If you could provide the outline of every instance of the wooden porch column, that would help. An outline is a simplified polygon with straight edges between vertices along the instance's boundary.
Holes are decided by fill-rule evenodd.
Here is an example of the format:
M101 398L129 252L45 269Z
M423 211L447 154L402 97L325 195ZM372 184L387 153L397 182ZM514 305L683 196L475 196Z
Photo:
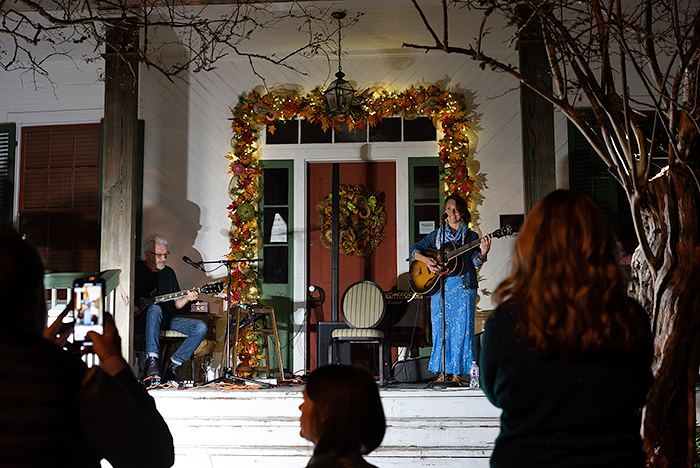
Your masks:
M100 269L121 269L119 285L116 290L114 317L122 342L122 355L133 365L133 310L134 268L136 244L136 189L138 122L138 57L132 52L138 43L138 30L126 20L119 28L113 28L109 31L105 55L105 105L103 141Z
M521 118L523 162L524 206L526 215L534 205L547 194L556 188L556 172L554 130L553 105L525 85L521 85ZM551 72L539 22L528 7L519 8L520 25L525 24L520 33L518 42L520 71L527 79L535 82L544 89L552 90Z

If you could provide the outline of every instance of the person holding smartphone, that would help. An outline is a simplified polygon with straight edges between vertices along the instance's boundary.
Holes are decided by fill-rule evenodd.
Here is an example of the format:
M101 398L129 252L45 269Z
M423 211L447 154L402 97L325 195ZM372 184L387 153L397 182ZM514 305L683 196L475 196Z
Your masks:
M0 466L67 466L100 468L100 460L105 459L115 468L138 468L171 467L175 461L172 435L149 394L135 378L128 364L120 354L120 339L111 316L105 314L103 333L88 331L85 339L93 343L91 349L99 358L99 365L88 368L78 355L69 352L63 348L73 328L64 329L63 319L73 307L71 303L50 327L46 328L47 314L43 283L44 267L38 252L11 227L3 225L0 229L0 297L4 298L1 310L3 326L0 330L0 398L2 402L0 413Z

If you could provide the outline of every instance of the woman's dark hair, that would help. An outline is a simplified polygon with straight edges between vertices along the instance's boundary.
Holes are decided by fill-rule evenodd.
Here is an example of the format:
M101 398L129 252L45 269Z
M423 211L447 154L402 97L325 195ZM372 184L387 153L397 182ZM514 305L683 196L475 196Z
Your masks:
M469 224L471 221L471 215L468 208L468 204L466 200L456 193L454 193L445 198L445 204L450 200L455 201L457 211L459 211L462 216L462 222L465 224Z
M384 437L386 424L382 405L376 383L367 370L355 366L339 365L326 365L318 368L307 376L306 395L313 403L316 428L320 436L315 448L314 454L333 453L338 456L357 451L364 455L370 453L380 445Z
M638 306L626 294L624 281L617 263L615 253L616 243L606 221L594 201L583 193L557 189L535 205L519 232L515 247L511 274L494 291L495 304L516 305L518 312L517 328L521 342L536 354L572 357L586 353L601 354L612 349L631 350L643 331L636 317Z
M538 355L554 354L564 357L572 357L587 353L602 353L612 349L631 349L642 333L636 316L638 308L625 292L625 283L615 259L615 240L603 216L594 201L584 193L565 190L556 190L545 197L533 208L519 232L515 247L511 274L494 291L495 304L516 305L518 312L517 329L522 343Z

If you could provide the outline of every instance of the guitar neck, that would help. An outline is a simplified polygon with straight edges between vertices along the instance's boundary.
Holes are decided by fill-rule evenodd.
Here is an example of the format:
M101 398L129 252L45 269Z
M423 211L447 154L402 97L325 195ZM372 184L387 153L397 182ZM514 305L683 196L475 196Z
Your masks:
M180 291L163 295L147 298L142 298L142 306L148 306L164 302L175 300L179 298L187 296L189 290L183 290L185 291ZM191 289L198 292L201 290L198 288Z
M446 256L445 263L479 246L483 237L476 240L455 249L447 253ZM507 226L504 228L495 230L490 234L492 238L500 238L504 236L511 235L513 232L513 227Z
M481 242L481 239L478 239L455 249L447 253L445 261L449 261L479 246Z

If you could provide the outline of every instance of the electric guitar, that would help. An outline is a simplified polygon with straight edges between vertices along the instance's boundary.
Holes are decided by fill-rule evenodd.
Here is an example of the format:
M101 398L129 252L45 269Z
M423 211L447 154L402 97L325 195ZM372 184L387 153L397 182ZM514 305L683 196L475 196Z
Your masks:
M223 291L223 283L219 282L207 284L199 288L195 288L152 297L141 297L139 306L144 312L147 307L156 304L171 301L186 296L191 289L199 293L212 295L220 293Z
M427 249L421 253L425 256L436 259L440 272L432 272L425 263L421 261L415 260L411 262L409 270L409 282L412 290L417 294L430 296L436 293L439 289L439 284L438 280L441 275L454 276L462 275L463 269L462 255L480 246L481 238L459 247L454 242L448 242L443 245L439 251L434 249ZM515 230L512 226L506 226L491 233L491 238L499 238L512 235Z

